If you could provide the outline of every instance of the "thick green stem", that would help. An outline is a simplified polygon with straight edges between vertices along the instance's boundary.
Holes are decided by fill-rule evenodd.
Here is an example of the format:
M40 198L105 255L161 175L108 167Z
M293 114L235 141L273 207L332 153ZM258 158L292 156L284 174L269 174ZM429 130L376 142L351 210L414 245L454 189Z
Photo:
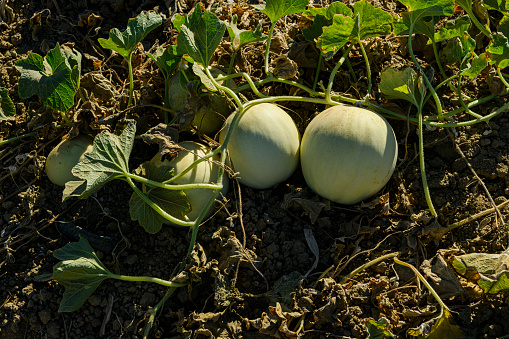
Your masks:
M132 63L132 52L131 52L128 57L127 61L128 65L129 79L129 92L128 107L132 105L133 100L134 86L133 72Z
M65 122L65 123L69 125L73 125L71 121L69 119L66 112L62 111L59 111L61 116Z
M426 176L424 156L424 152L423 129L422 106L418 108L418 128L419 150L419 155L420 167L423 189L428 207L432 215L436 217L437 214L433 205L430 194Z
M475 220L485 216L489 214L494 213L498 210L500 210L508 205L509 205L509 200L507 200L496 206L496 210L494 207L480 212L474 215L472 215L466 218L455 223L451 224L446 227L450 230L451 230L469 223Z
M439 68L439 70L443 78L449 80L446 82L451 90L456 93L461 97L462 96L470 102L471 98L461 93L461 91L457 88L449 81L453 79L454 78L448 78L444 70L441 61L440 63L440 59L436 43L434 38L431 38L432 44L433 49L436 62ZM438 89L440 85L435 88L435 92ZM460 74L457 74L453 77L456 77Z
M371 93L372 84L371 75L371 70L369 60L367 54L363 45L362 41L358 40L359 45L364 59L366 64L366 68L368 83L368 90L366 95L363 99L364 101L368 101Z
M424 72L417 61L413 52L412 45L412 36L415 23L413 21L409 28L409 32L408 43L409 52L413 61L419 70L421 75L423 78L425 83L433 97L436 105L438 117L439 120L442 121L444 120L443 115L443 111L442 106L437 94L434 89L429 80L425 75Z
M323 58L322 54L320 52L318 62L317 61L317 66L316 70L315 77L312 90L314 91L316 90L316 86L318 82L319 76L321 70L321 66Z
M114 275L110 277L112 278L125 281L138 282L151 282L159 284L165 286L174 288L179 287L187 286L187 283L177 283L153 277L141 276L135 276L115 275L114 273Z
M139 197L159 214L167 220L174 224L183 226L192 227L195 223L188 221L184 221L176 218L172 216L165 211L161 209L158 205L153 202L142 192L138 188L133 182L130 177L125 177L125 179L131 187Z
M146 178L132 173L125 174L126 177L148 185L152 187L155 187L173 190L198 189L203 188L216 190L217 189L222 189L222 186L214 184L201 183L185 184L168 184L155 181ZM201 161L196 160L193 164Z
M30 132L32 133L29 133L21 135L11 138L1 141L0 142L0 146L3 146L11 142L12 142L25 138L37 135L39 133L35 132Z
M348 56L349 52L350 52L354 45L352 43L343 53L343 55L338 62L331 73L329 79L328 85L325 94L325 100L328 102L332 101L331 100L331 93L335 75L339 69L345 61Z
M355 72L349 60L348 55L345 60L345 63L349 70L352 77L352 81L357 84L358 80L356 76ZM343 53L345 53L345 49L343 46L342 49Z
M427 288L437 301L443 309L450 311L449 309L442 300L432 287L420 273L414 266L405 262L401 261L397 258L393 258L394 262L401 265L405 266L411 269L416 275L419 279Z
M470 18L471 20L478 29L486 36L490 38L491 38L491 32L484 26L479 22L477 18L473 12L471 7L467 7L463 8Z
M146 326L145 326L143 335L143 339L148 339L149 337L150 331L155 320L156 315L158 311L162 308L164 304L167 300L176 290L176 288L169 288L165 295L158 303L158 304L151 309L147 311L149 315Z
M506 88L509 89L509 84L505 79L499 68L497 66L496 71L500 79Z
M234 63L238 50L235 50L232 56L231 55L231 60L229 65L228 72L227 74L230 75L233 69L234 65Z
M269 68L269 61L270 47L274 29L276 24L274 21L271 25L268 36L266 44L265 59L265 64L264 68L265 72L266 75L270 75Z
M388 259L397 257L402 253L400 252L396 252L394 253L390 253L370 261L367 263L362 265L351 272L347 275L342 278L340 282L342 284L346 283L349 280L353 278L353 277L371 266L378 264L378 263ZM324 275L322 273L322 275L320 278Z

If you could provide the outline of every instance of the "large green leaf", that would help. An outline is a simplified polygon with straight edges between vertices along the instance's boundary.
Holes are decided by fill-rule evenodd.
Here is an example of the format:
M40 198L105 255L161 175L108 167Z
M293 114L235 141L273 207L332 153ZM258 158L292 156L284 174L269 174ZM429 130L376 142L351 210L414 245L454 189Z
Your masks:
M288 15L303 12L306 8L310 0L267 0L265 5L251 5L255 8L259 10L268 16L272 23L274 23L282 17Z
M387 319L382 316L377 322L373 319L366 319L366 325L369 336L369 339L377 339L392 338L396 338L396 336L390 332L389 327L389 323Z
M54 49L50 50L44 58L37 54L33 53L29 54L27 58L19 60L15 63L15 67L21 74L19 81L18 90L20 97L24 99L29 98L34 95L38 95L44 104L56 110L63 111L67 111L74 103L74 97L79 86L79 82L81 65L81 55L78 51L71 50L66 47L62 47L57 43Z
M116 28L110 30L108 39L99 38L98 40L102 47L116 51L126 59L128 59L131 54L134 50L136 46L145 36L162 23L162 19L160 15L154 12L142 12L135 18L129 21L126 29L122 33Z
M503 34L504 34L505 37L509 38L509 12L507 13L505 13L505 14L498 24L497 31Z
M360 41L368 38L387 35L391 32L393 19L392 15L379 8L377 8L365 0L360 1L355 3L353 16L354 18L358 17L359 19L358 25L355 26L352 34Z
M71 181L67 183L64 189L63 196L64 200L72 196L77 196L81 198L87 198L94 192L107 182L116 178L125 176L129 174L128 161L133 145L136 129L135 121L130 119L121 134L117 135L111 133L107 131L103 131L95 137L92 151L84 155L84 159L74 166L72 170L73 174L84 181Z
M159 68L163 74L165 80L169 81L173 74L177 68L182 57L177 54L177 45L173 45L166 48L161 46L157 49L154 54L148 53L147 54L156 64Z
M36 277L36 281L44 281L52 279L63 285L65 289L58 311L61 312L71 312L80 308L92 294L103 280L108 278L115 277L102 263L93 250L85 238L80 237L79 241L74 243L70 243L55 251L53 255L61 261L53 267L53 274L46 274Z
M455 37L448 41L446 45L441 52L441 60L447 63L451 64L455 63L462 64L464 57L473 52L476 46L475 41L467 32L463 32L462 36L458 37Z
M442 308L440 315L436 318L422 324L418 328L410 329L407 333L412 336L416 336L420 338L435 339L457 339L466 338L465 332L463 331L461 327L457 325L452 313L449 309Z
M225 23L217 18L215 15L207 11L202 14L200 6L196 6L194 12L190 15L189 24L183 24L180 28L180 32L177 38L177 52L181 55L187 54L197 62L206 67L208 65L213 54L220 43L224 34L226 27Z
M479 56L474 56L466 66L466 68L460 73L465 76L466 76L471 79L475 78L484 69L488 66L488 62L487 61L486 56L484 53Z
M381 74L381 81L379 84L379 89L388 99L402 99L410 102L417 107L421 107L421 101L424 97L426 93L426 87L424 84L422 76L418 76L416 72L411 68L407 68L403 71L398 71L392 68L386 68Z
M144 193L146 197L156 204L167 213L180 219L191 211L191 207L185 194L182 190L170 190L162 188L151 188L148 192ZM138 220L139 224L144 228L146 232L153 234L157 233L161 228L163 223L169 222L157 212L135 192L134 191L129 202L130 215L132 220ZM156 167L151 162L145 162L139 168L135 170L135 174L140 175L148 179L160 182L166 181L172 177L173 173L165 166Z
M339 14L334 16L332 25L323 28L323 33L318 39L317 43L317 47L320 48L322 53L326 59L332 58L345 44L351 40L351 36L354 29L355 23L355 19Z
M234 15L230 23L226 22L226 27L228 31L232 44L233 50L238 50L244 46L250 43L262 41L266 40L268 36L262 32L261 33L262 22L260 22L254 31L248 30L239 29L237 26L237 15Z
M485 293L490 293L490 294L509 291L509 270L506 268L509 267L509 254L507 253L496 254L484 253L471 253L469 254L461 255L454 258L453 265L457 272L469 280L474 281L483 289Z
M414 23L413 34L423 34L430 38L430 39L434 37L435 31L434 25L439 21L440 17L436 16L429 16L427 17L423 17ZM402 17L393 22L393 33L396 35L401 35L408 34L412 21L411 13L409 12L402 13Z
M499 69L503 69L509 66L509 38L504 36L503 34L497 33L493 33L492 36L493 39L486 50L487 59L490 64L495 64Z
M412 22L417 22L420 18L428 16L441 16L443 15L448 16L454 14L454 0L399 0L402 4L406 6L408 10L411 14L411 18Z
M506 1L508 0L484 0L483 2L486 8L492 10L496 10L506 15L508 10L509 12L509 2Z
M329 6L320 8L310 8L303 12L302 15L310 19L314 19L318 16L322 16L331 22L335 14L341 14L345 16L352 17L353 14L351 9L341 2L337 1L330 4Z
M470 28L471 24L470 19L468 15L463 16L452 20L447 21L445 25L439 31L434 34L434 39L436 43L456 37L462 37Z
M6 88L2 87L0 87L0 121L3 120L7 120L11 118L15 113L15 109L13 103L8 94L8 92Z

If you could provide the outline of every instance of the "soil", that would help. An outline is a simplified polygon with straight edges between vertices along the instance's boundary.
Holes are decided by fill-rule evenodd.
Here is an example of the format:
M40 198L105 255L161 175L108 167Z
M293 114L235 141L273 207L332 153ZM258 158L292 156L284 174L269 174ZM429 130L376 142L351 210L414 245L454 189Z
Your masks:
M508 232L505 224L493 212L448 232L443 229L447 226L493 207L481 182L498 205L509 196L509 119L502 113L488 123L453 129L424 129L427 180L439 218L431 218L425 202L419 167L416 126L403 121L391 120L399 145L398 165L389 184L370 201L349 206L329 202L308 189L299 168L287 181L267 190L252 189L232 181L230 191L218 205L222 208L199 229L192 282L188 287L177 289L159 312L149 336L157 338L300 338L367 338L366 320L387 318L390 331L398 337L440 315L440 306L412 271L387 259L342 282L342 278L358 267L387 253L402 252L400 259L412 264L435 287L468 337L493 338L509 334L509 307L505 293L485 294L473 283L455 274L447 276L440 269L440 259L463 253L500 253L507 248ZM176 38L169 18L178 13L189 13L196 1L115 0L39 1L6 1L11 10L0 26L0 87L7 88L17 110L15 120L0 122L0 141L34 131L38 134L0 147L0 299L0 335L4 338L142 338L148 312L167 293L164 287L154 284L105 280L79 311L64 313L57 312L64 287L54 282L34 281L37 275L50 272L57 261L51 253L76 239L64 229L66 220L95 235L109 237L113 247L94 248L108 268L118 274L169 279L188 251L190 231L167 226L153 236L129 218L130 189L124 182L112 181L87 200L72 199L61 202L62 188L52 184L44 173L44 159L61 138L81 132L96 133L105 127L94 123L121 110L127 102L128 80L126 64L121 57L101 48L96 38L107 38L110 28L125 29L128 19L147 9L162 14L164 24L148 35L139 46L134 56L135 102L162 104L164 81L156 66L144 53ZM57 43L73 46L83 54L82 75L92 72L106 76L112 86L101 99L97 95L86 104L71 109L72 121L80 121L74 129L56 127L61 117L36 98L20 99L18 92L18 77L14 62L34 52L43 55ZM278 23L271 53L272 59L285 54L298 63L299 80L312 85L317 59L316 51L301 38L299 15L290 15ZM386 67L400 68L411 65L405 37L372 38L368 52L373 65L373 84L379 83L381 70ZM351 83L347 67L336 76L334 90L355 97L368 87L361 52L354 49L349 58L360 81ZM252 29L264 18L263 31L268 32L268 20L244 3L219 1L216 13L222 20L238 13L240 28ZM262 77L264 43L254 43L243 50L239 68L255 77ZM302 131L322 106L282 102ZM132 115L138 122L138 133L160 122L162 112L154 108L137 108ZM157 153L157 147L136 140L129 168L134 168ZM465 86L465 93L477 98L491 94L487 83L481 76ZM212 59L215 65L224 69L230 61L229 44L226 38ZM499 97L475 109L482 116L507 102L507 97ZM404 11L401 4L392 1L372 2L393 14ZM416 53L420 63L434 65L426 45ZM406 102L396 101L386 104L405 115L413 109ZM439 93L448 112L460 105L444 91ZM273 85L263 90L273 95L290 93L286 85ZM324 64L321 79L325 84L334 62ZM196 135L182 132L181 139L197 139ZM88 93L94 88L82 81ZM505 208L500 211L505 219L509 211ZM464 153L464 160L455 145Z

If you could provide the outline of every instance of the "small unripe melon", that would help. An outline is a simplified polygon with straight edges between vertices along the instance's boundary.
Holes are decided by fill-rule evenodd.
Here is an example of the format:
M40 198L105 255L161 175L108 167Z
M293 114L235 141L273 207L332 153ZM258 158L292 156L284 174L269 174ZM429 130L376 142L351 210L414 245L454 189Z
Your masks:
M50 181L55 184L60 186L64 186L67 181L81 180L72 174L72 168L83 159L85 153L92 151L93 138L86 135L80 135L74 138L63 140L51 151L47 157L45 167L46 173Z

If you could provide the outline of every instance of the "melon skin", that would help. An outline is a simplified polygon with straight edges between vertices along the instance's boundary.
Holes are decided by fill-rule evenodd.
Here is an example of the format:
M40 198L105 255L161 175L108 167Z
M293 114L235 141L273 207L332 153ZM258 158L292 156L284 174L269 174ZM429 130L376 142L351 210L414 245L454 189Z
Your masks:
M302 140L300 153L302 171L307 184L313 191L323 197L335 202L347 205L355 204L374 195L387 184L391 177L396 165L398 150L397 142L393 129L383 117L372 111L362 108L344 105L338 105L327 109L316 116L306 128Z
M87 135L80 135L74 138L63 140L56 146L52 150L47 157L45 165L45 171L50 181L56 185L63 186L69 181L82 180L72 174L72 169L76 164L84 159L84 154L92 151L93 147L93 139Z
M291 117L283 110L276 105L268 103L263 103L252 107L245 111L232 133L227 146L228 152L235 172L239 172L239 182L247 186L258 189L264 189L272 187L284 181L290 177L298 166L300 139L299 131ZM219 137L219 142L223 143L235 113L228 117Z
M161 162L159 154L153 157L151 161L157 167L163 166L174 169L175 176L184 170L196 160L210 152L210 148L204 145L190 141L185 141L178 144L188 151L180 151L177 157L170 161L166 160ZM207 161L203 161L196 166L182 177L175 181L174 184L209 183L216 182L218 177L219 165ZM186 195L191 206L191 212L187 215L192 222L197 218L213 194L213 190L209 189L202 188L198 189L189 189L183 190ZM228 175L224 171L223 176L223 187L220 192L224 195L228 192L229 186ZM205 218L210 217L214 211L213 206L206 213ZM220 155L216 155L211 160L218 162L220 161Z

